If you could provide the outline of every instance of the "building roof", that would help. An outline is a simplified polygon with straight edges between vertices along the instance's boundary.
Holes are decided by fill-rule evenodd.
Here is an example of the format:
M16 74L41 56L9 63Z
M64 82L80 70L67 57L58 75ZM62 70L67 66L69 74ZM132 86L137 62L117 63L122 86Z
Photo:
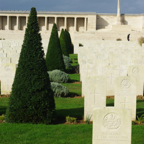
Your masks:
M63 12L49 11L37 11L38 14L49 14L62 15L60 14L65 15L96 15L96 13L94 12ZM25 11L11 10L0 10L0 14L28 14L31 12L29 11Z

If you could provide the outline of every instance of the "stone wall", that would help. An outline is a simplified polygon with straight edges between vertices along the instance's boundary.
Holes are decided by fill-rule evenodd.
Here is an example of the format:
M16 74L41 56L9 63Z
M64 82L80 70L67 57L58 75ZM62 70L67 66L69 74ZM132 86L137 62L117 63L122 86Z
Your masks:
M113 24L114 26L116 23L117 18L116 14L97 14L96 25L97 30L100 29L111 29ZM141 30L143 29L144 31L144 27L141 25L144 25L143 22L144 24L144 19L142 15L134 15L122 14L121 17L122 21L124 25L131 25L131 28L134 30Z

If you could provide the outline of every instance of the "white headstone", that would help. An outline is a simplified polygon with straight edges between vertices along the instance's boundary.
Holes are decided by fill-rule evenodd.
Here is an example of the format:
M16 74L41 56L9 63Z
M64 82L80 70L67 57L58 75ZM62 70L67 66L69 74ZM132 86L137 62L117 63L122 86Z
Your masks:
M143 97L143 89L144 75L143 66L129 66L128 72L128 76L135 77L137 82L137 91L136 95L142 95Z
M98 108L93 110L93 129L92 140L92 144L131 144L131 111L127 109L116 108L112 107L106 107L104 108Z
M6 64L1 64L1 94L10 94L12 85L13 83L14 78L15 74L16 68L17 65L12 63L8 63Z
M116 78L115 83L115 107L120 108L126 108L131 110L132 111L132 115L131 119L134 120L136 120L136 79L132 77L127 76L125 77L120 77Z
M106 78L104 77L91 77L88 79L87 77L87 92L84 99L84 117L85 121L90 115L92 121L93 118L92 116L93 114L93 108L102 108L106 106Z

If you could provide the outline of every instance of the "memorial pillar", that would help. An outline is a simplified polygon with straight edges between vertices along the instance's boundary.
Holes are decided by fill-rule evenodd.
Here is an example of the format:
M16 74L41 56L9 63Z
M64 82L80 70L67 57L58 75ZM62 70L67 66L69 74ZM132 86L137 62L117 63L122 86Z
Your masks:
M120 25L121 25L121 19L120 6L120 0L118 0L117 13L117 24Z
M144 32L144 14L142 14L142 29Z
M0 30L2 30L2 16L0 16Z
M9 30L9 16L7 16L7 30Z
M77 17L75 17L74 22L74 31L77 31Z
M47 17L45 17L45 29L47 32Z
M19 30L19 16L17 16L16 29L17 30Z
M27 28L28 18L28 16L26 16L26 25L25 30Z
M85 18L84 31L87 31L87 18Z
M67 17L65 17L64 24L64 28L67 29Z

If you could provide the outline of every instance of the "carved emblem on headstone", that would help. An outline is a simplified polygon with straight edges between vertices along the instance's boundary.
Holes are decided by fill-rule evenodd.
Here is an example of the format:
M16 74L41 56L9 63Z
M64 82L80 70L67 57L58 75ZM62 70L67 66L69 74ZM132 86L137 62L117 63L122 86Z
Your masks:
M8 72L12 70L13 69L9 66L5 66L4 70L5 68L5 72L6 70Z
M138 74L139 72L140 71L138 67L134 67L132 70L133 74Z
M120 116L116 115L118 114L112 113L107 114L105 117L104 115L103 122L104 127L108 128L109 129L113 129L111 130L118 129L119 128L121 124L121 120Z
M121 83L122 87L126 89L130 88L131 84L129 80L127 79L125 79L121 81Z

